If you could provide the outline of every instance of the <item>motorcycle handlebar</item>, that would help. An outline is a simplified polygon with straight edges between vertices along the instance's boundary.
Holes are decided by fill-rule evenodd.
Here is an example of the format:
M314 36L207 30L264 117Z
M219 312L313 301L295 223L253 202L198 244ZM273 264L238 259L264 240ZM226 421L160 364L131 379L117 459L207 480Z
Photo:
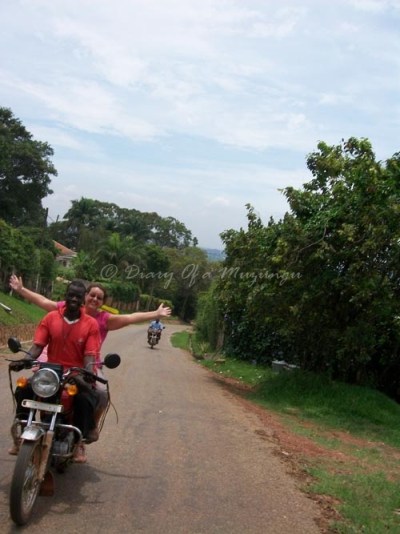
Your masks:
M9 369L16 372L20 371L24 369L31 369L34 365L38 365L40 362L33 360L21 359L17 360L13 360L7 359L10 363L9 364ZM99 382L103 384L107 384L108 380L101 377L84 369L78 367L74 367L67 370L72 373L73 371L78 372L84 376L92 378L94 380Z
M94 375L96 380L101 383L103 384L107 384L108 382L108 380L100 377L96 375Z
M85 377L87 377L99 382L103 384L107 384L108 380L101 377L84 369L77 367L73 367L69 369L69 372L78 372Z
M35 360L22 359L16 360L6 359L6 361L10 362L9 365L9 369L12 371L16 371L16 372L20 371L24 369L31 369L34 365L40 363Z

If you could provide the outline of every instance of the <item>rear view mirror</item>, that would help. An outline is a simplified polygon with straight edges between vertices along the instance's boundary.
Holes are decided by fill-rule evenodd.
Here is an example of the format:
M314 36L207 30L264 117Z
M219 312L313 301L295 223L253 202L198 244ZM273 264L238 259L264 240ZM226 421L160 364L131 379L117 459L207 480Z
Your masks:
M121 361L121 359L119 355L115 353L110 353L105 356L103 364L108 368L113 369L119 366Z
M14 337L10 337L8 340L8 346L10 350L14 353L21 351L21 344L18 338Z

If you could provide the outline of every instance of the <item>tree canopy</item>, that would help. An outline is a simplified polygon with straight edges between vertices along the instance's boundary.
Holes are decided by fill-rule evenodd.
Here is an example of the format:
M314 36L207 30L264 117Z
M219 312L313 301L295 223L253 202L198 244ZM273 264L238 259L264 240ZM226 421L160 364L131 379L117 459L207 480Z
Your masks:
M53 155L53 151L48 143L35 140L18 119L13 116L12 112L8 108L0 107L0 217L8 223L17 227L22 225L45 226L46 213L42 205L42 199L53 192L50 188L51 176L56 176L57 172L50 159Z
M183 223L171 216L163 217L154 212L141 212L136 209L121 208L115 204L84 197L74 201L62 220L47 226L47 213L42 206L42 199L52 193L50 186L51 177L57 173L50 159L54 152L47 143L36 141L18 119L6 108L0 108L0 267L0 282L7 288L9 275L14 271L24 277L24 283L36 290L47 291L57 273L69 279L76 277L103 282L118 301L135 305L139 298L149 306L154 304L159 296L168 301L175 301L175 308L184 318L191 319L195 314L196 291L194 287L187 287L185 278L180 276L184 261L195 261L203 266L207 256L196 247L197 241ZM54 240L75 251L77 255L68 266L56 265Z
M313 178L300 189L288 187L283 190L291 210L277 223L272 218L266 226L248 205L248 229L228 230L222 234L226 255L224 276L220 277L215 298L219 300L220 316L225 318L225 344L242 357L269 361L283 358L306 369L323 373L345 381L375 385L394 396L400 389L400 302L400 152L384 162L377 161L369 140L351 138L336 146L319 143L317 150L308 156L307 165Z
M51 228L54 238L71 248L77 250L88 250L98 242L100 236L106 237L111 233L117 233L124 237L129 237L144 244L153 244L160 247L183 248L196 245L197 241L183 223L172 217L163 218L156 213L142 212L136 209L121 208L115 204L82 197L81 199L72 201L72 206L65 215L62 221L52 224Z

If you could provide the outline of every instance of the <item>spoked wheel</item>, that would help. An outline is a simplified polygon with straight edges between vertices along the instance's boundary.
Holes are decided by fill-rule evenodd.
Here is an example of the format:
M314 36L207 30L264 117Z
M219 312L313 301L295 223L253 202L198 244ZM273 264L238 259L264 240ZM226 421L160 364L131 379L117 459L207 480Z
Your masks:
M12 480L10 494L10 512L12 520L18 525L23 525L27 523L31 514L39 492L41 482L38 477L41 457L41 441L23 442L17 457Z

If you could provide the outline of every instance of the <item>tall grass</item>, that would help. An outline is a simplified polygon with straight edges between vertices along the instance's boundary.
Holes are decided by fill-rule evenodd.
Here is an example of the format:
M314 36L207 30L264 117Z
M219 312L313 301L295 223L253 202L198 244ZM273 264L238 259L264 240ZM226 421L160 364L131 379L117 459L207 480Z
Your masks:
M271 373L252 396L253 400L271 408L284 412L291 412L295 410L300 413L302 418L315 421L333 428L339 428L369 439L382 441L400 447L400 405L378 391L371 389L332 381L322 376L300 371L293 371L277 374Z

